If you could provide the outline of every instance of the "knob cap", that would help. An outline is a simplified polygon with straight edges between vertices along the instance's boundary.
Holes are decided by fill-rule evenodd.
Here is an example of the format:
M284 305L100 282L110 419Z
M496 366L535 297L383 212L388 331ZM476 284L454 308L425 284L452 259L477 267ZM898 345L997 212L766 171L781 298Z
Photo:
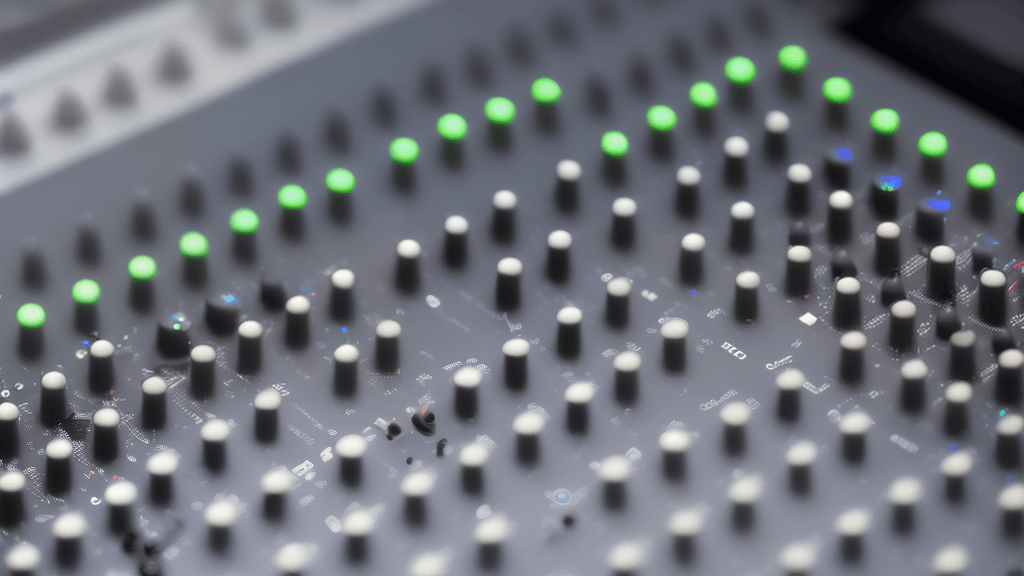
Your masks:
M997 357L997 374L995 390L995 397L998 403L1016 405L1020 403L1022 398L1022 374L1024 374L1024 352L1017 349L1013 348L1002 351Z
M956 290L955 271L956 252L948 246L936 246L930 250L927 273L927 290L930 297L940 300L949 300L953 298Z
M204 517L208 530L208 542L211 548L217 551L227 549L230 543L231 529L237 521L238 513L238 505L232 499L222 499L209 504L204 511Z
M515 235L515 210L517 203L517 196L512 192L507 190L503 190L495 193L492 201L494 210L492 214L491 231L493 238L500 242L507 242L512 240Z
M286 318L285 323L286 341L289 346L296 348L305 346L308 342L309 338L309 319L311 307L311 302L305 296L297 295L288 299L285 305Z
M215 349L208 345L200 345L193 348L190 354L190 389L193 396L198 399L207 399L211 397L214 391L215 377L214 379L215 363L217 354Z
M1002 467L1011 468L1018 466L1021 461L1021 438L1024 427L1024 417L1018 414L1007 414L998 419L996 426L997 437L996 442L996 458Z
M71 443L66 438L56 438L47 443L45 450L46 458L46 467L45 471L46 489L49 494L60 495L67 493L71 487L71 457L73 450Z
M89 352L88 379L90 390L95 394L109 394L113 388L114 382L113 356L115 351L114 345L106 340L97 340L90 345Z
M857 328L861 325L861 283L854 277L843 277L836 282L833 309L833 322L836 328L843 330Z
M455 411L458 416L464 419L471 419L476 416L478 408L477 390L482 380L482 373L476 368L469 366L461 367L454 375L453 380L455 387Z
M579 163L573 160L566 159L559 161L556 167L557 182L555 192L555 202L557 207L564 212L570 212L576 209L578 202L578 196L579 182L582 175L582 169Z
M259 392L254 399L255 417L255 436L258 441L266 443L276 439L278 430L278 410L282 402L282 395L275 388L268 388Z
M114 408L106 407L96 411L93 416L93 427L94 457L101 462L112 462L117 458L119 450L118 428L120 423L120 415Z
M727 452L736 456L745 451L746 439L745 428L751 417L751 408L744 402L737 401L726 404L721 410L719 415L724 424L724 444Z
M839 371L840 378L847 382L855 382L860 380L863 372L864 354L864 350L867 344L867 338L861 331L850 331L843 334L840 338L840 348Z
M496 304L499 310L513 310L518 308L520 300L520 278L523 268L522 262L518 259L509 257L501 259L498 263L497 268L496 299Z
M683 237L681 242L680 265L680 275L683 281L688 284L695 284L700 282L703 276L703 253L706 243L705 237L697 233L689 233Z
M730 210L731 221L729 245L731 249L737 252L747 252L752 248L754 232L753 230L754 224L755 209L753 205L745 201L741 201L733 204Z
M28 576L32 574L37 570L41 563L41 554L38 548L34 545L28 542L21 542L10 547L5 556L5 564L13 576Z
M459 462L461 469L461 480L463 489L468 493L476 494L481 492L483 488L483 467L489 457L489 450L484 444L478 443L474 443L466 446L460 451L459 458Z
M673 372L681 371L685 367L686 359L686 340L689 330L688 323L684 320L676 318L670 318L665 320L660 330L663 342L663 363L666 369Z
M0 524L7 527L14 527L24 519L24 501L23 492L27 482L23 473L17 470L10 470L0 475Z
M468 250L468 243L467 236L469 225L465 217L454 215L446 219L444 225L445 232L444 249L444 254L445 262L450 266L454 268L461 267L465 262Z
M750 322L756 319L758 312L758 297L757 292L760 282L760 275L752 271L744 271L737 275L735 281L735 287L734 306L736 318L742 322Z
M163 428L166 422L166 394L168 387L162 377L152 376L143 381L141 388L142 392L141 423L143 427L150 430Z
M436 477L431 471L424 470L411 473L402 480L400 487L402 492L405 497L404 512L405 519L412 525L424 525L427 516L426 499L435 487Z
M207 468L213 472L220 472L225 466L227 457L226 448L226 442L231 432L231 425L225 421L217 418L206 421L199 431L203 444L203 461Z
M502 350L504 358L504 371L506 386L511 389L516 390L520 390L526 385L527 371L527 356L530 350L530 344L527 340L517 338L508 341L503 345Z
M815 443L809 440L799 440L793 444L786 450L785 459L789 467L789 483L792 491L799 494L805 494L810 490L811 482L811 466L818 456L818 449Z
M624 456L615 455L607 457L601 462L597 472L603 484L603 499L606 507L615 510L623 508L626 503L626 493L625 486L626 482L632 474L633 470L631 461Z
M18 423L20 415L20 409L14 403L5 401L0 404L0 458L6 460L14 457L19 452L19 438Z
M117 533L123 533L128 531L132 524L133 509L137 499L138 493L136 485L126 480L120 480L108 485L104 493L104 498L108 505L110 531Z
M568 279L570 272L570 249L572 242L572 237L569 232L562 230L558 230L550 233L547 239L548 244L546 269L549 279L556 282L563 282Z
M607 322L614 327L623 327L628 323L629 313L629 297L632 285L632 281L624 277L617 277L609 281L606 285L606 296L605 317Z
M908 300L901 300L892 304L889 309L889 346L898 353L906 353L914 346L916 322L916 306Z
M950 359L950 376L958 380L973 381L976 376L975 349L976 335L972 330L959 330L948 337L951 346Z
M809 208L810 200L810 182L812 178L812 170L805 164L798 163L789 166L787 170L787 180L786 207L788 212L793 215L800 216L806 214Z
M679 168L676 174L677 189L676 194L676 212L680 215L686 217L692 217L698 214L699 208L699 191L698 186L701 179L701 172L695 167L687 165Z
M978 311L979 317L986 323L999 326L1005 324L1006 310L1006 277L1002 271L988 269L981 272L979 280L979 288Z
M574 307L565 307L560 309L556 316L556 320L558 324L557 339L557 345L558 351L561 356L569 358L576 357L579 353L581 345L581 325L583 317L582 311L578 308Z
M164 450L151 455L147 460L146 467L150 480L150 497L153 502L159 504L168 504L173 498L173 490L172 477L179 464L179 457L174 451Z
M405 239L398 243L396 250L397 254L397 258L395 278L396 287L401 291L410 292L416 290L420 283L419 260L422 251L420 245L417 241L410 239Z
M876 227L875 246L875 268L878 273L886 277L892 276L900 269L900 250L899 243L901 231L899 225L893 222L883 222Z
M1020 535L1024 529L1024 485L1020 482L1016 482L1003 488L1000 492L997 498L997 502L1003 513L1003 531L1007 536L1016 537Z
M281 519L285 514L286 501L284 496L293 487L294 479L290 472L285 467L277 467L263 474L260 480L260 487L264 495L263 504L263 515L269 519Z
M334 385L336 394L345 397L350 397L355 393L357 385L357 367L359 359L359 351L357 347L351 344L345 344L335 349L333 354L334 360Z
M565 399L567 407L567 415L566 419L569 430L576 434L581 434L587 431L589 424L589 406L595 395L595 389L593 383L589 382L577 382L570 385L566 390L565 395Z
M841 540L841 552L844 560L855 561L862 556L863 537L870 528L872 516L870 511L865 508L858 508L844 512L838 516L835 522L835 529Z
M88 528L88 524L84 515L79 512L66 512L56 518L52 526L52 533L56 543L56 554L58 563L66 567L75 565L78 561L80 556L81 540Z
M260 371L262 360L262 338L264 330L262 325L258 322L253 320L248 320L241 323L238 328L238 345L239 349L238 364L238 371L250 374Z
M925 402L925 382L928 372L928 366L920 359L913 359L905 362L901 365L899 370L901 382L900 395L901 405L904 410L910 412L918 412L924 408Z
M61 372L54 371L44 374L41 380L40 395L40 419L44 426L53 427L62 422L67 416L66 385L67 381L65 376Z
M891 483L887 491L887 498L893 506L893 525L899 532L909 532L913 530L915 522L915 507L923 494L923 483L915 476L904 476L896 479Z
M491 570L495 569L501 564L502 556L502 545L512 530L512 526L503 514L493 514L479 522L475 528L473 535L478 547L478 562L482 568Z
M968 404L973 394L973 388L968 382L959 381L951 383L947 386L944 394L946 402L943 424L945 432L952 435L960 434L966 431L968 423Z
M945 478L946 497L953 502L962 500L964 491L964 480L973 467L973 459L969 452L965 451L957 451L945 457L940 463L940 470Z
M517 437L516 453L519 461L525 464L532 464L539 459L540 453L539 436L546 423L544 416L537 412L529 411L520 414L514 419L512 427Z
M742 184L746 178L746 164L750 149L749 142L744 138L740 136L733 136L726 139L723 144L723 150L725 153L725 178L727 182L735 185Z
M635 237L635 217L637 210L637 203L632 199L623 197L615 200L612 206L613 219L612 224L611 237L613 245L621 249L627 249L633 245Z
M838 427L842 437L844 458L851 462L862 462L866 452L866 435L873 424L871 417L865 412L858 410L852 410L841 417Z
M844 190L839 190L831 193L828 198L828 211L827 222L829 241L835 244L848 242L852 233L853 227L852 219L853 197L850 193Z
M792 421L798 418L800 411L800 401L799 392L807 381L804 375L801 371L794 369L789 369L782 372L776 377L775 382L779 392L777 413L780 419L788 421Z
M811 261L812 253L809 247L803 246L790 246L787 251L786 273L785 280L786 293L791 296L802 297L809 294L811 285Z
M333 272L330 277L331 289L331 314L334 319L339 320L346 320L351 318L353 309L353 290L355 279L355 275L351 270L345 269L340 269Z
M362 436L355 434L349 434L339 439L335 446L335 453L340 457L340 475L342 483L348 486L358 486L362 479L362 458L368 447L368 443Z
M692 443L692 436L684 430L675 428L663 432L659 438L659 446L663 455L662 471L668 479L679 480L686 476L686 454Z
M375 361L377 369L386 372L393 372L398 369L399 361L399 337L401 333L401 326L398 322L391 320L383 320L377 324L375 331L376 336L375 349Z
M361 562L368 553L368 541L376 523L376 516L370 511L357 509L349 514L344 520L342 528L347 537L346 544L346 555L350 562Z
M733 526L740 531L747 531L752 527L754 520L754 507L763 495L763 478L757 474L750 474L733 480L728 489L727 494L729 499L732 503L733 521Z
M638 373L641 363L641 356L633 351L625 351L616 355L612 365L615 371L615 393L617 401L624 405L631 405L636 402L639 386Z

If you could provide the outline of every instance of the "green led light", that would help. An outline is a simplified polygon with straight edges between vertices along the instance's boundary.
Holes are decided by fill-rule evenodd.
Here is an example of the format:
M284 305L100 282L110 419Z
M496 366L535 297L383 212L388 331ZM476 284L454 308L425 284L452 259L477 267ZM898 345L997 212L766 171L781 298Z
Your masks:
M724 73L726 77L733 85L742 86L749 85L756 77L756 67L750 59L742 56L736 56L728 60L724 67Z
M624 157L628 150L628 139L623 133L616 131L609 131L604 133L601 139L601 150L608 156L614 158L620 158Z
M506 98L502 97L492 97L485 103L484 112L485 116L490 123L500 126L505 126L511 123L514 119L516 115L516 108L513 102Z
M648 111L646 117L649 126L654 132L665 133L671 130L676 126L677 120L676 114L670 107L662 105L654 105Z
M448 113L440 117L437 123L437 130L439 135L445 140L451 142L458 142L465 138L468 131L468 127L464 118L458 114Z
M940 158L946 153L948 146L946 137L942 134L935 131L925 133L921 136L918 142L918 148L920 153L923 157L935 159Z
M852 85L848 79L841 77L830 77L822 84L822 93L827 102L834 104L845 104L852 98L853 92Z
M128 271L132 280L137 281L149 281L156 277L158 273L158 268L156 262L152 257L145 255L139 255L132 258L128 264Z
M531 93L534 100L537 104L544 105L551 105L557 103L561 97L562 93L561 89L557 83L550 78L543 77L534 81L531 87Z
M877 134L884 135L892 135L897 131L900 125L899 115L895 110L887 108L883 108L872 113L869 122L871 127Z
M1015 207L1018 213L1024 215L1024 192L1021 192L1018 196L1015 202Z
M790 45L782 47L778 54L778 60L780 68L786 73L795 74L803 72L806 68L808 64L808 57L805 49L796 45Z
M350 170L343 168L335 168L328 172L325 178L325 183L329 191L336 194L348 194L356 187L356 179L354 175Z
M295 211L304 208L308 200L308 196L305 190L301 186L294 184L287 184L280 189L277 196L278 202L282 209L289 211Z
M690 101L696 108L701 109L708 110L713 108L717 105L718 99L717 91L711 83L705 81L701 81L694 84L691 88L689 94Z
M966 176L967 183L972 189L986 191L991 189L996 184L996 176L993 168L988 163L980 163L974 165L967 171Z
M88 306L95 305L99 300L101 293L99 284L93 280L89 279L83 279L76 282L72 288L72 296L73 300L77 305L84 306Z
M232 212L229 221L230 227L233 233L246 236L255 234L259 226L259 218L254 210L247 208L239 208Z
M181 236L179 242L179 249L182 255L188 258L203 258L209 253L209 243L205 236L198 232L190 231Z
M17 312L17 320L20 326L25 329L38 329L44 326L46 319L46 315L42 306L36 303L26 303L19 308Z
M414 163L418 157L419 153L419 146L413 139L406 137L400 137L392 141L389 147L389 155L396 164L408 166Z

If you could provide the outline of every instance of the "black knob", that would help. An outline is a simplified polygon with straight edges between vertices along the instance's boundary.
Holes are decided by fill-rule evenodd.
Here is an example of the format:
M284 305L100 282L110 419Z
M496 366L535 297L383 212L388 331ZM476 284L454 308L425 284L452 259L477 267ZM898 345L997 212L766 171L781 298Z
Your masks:
M502 350L504 358L504 374L506 386L513 390L520 390L525 387L527 376L527 357L530 350L530 343L526 340L517 338L508 341L503 345Z
M73 447L66 438L56 438L47 443L45 450L46 458L45 480L47 493L60 496L70 490L72 477L71 472L71 459Z
M893 222L884 222L877 225L875 240L875 269L881 275L887 277L893 276L899 270L901 262L899 241L901 231L899 225Z
M419 243L414 240L406 239L398 243L397 250L397 258L395 278L396 285L400 290L408 292L414 291L419 285L420 280L419 265L419 260L421 253L421 248Z
M901 353L909 351L914 346L916 323L916 307L910 300L899 300L891 305L889 309L889 345L895 351Z
M787 369L778 375L775 380L776 385L779 391L777 413L778 417L783 420L792 421L798 418L800 411L800 399L799 392L807 381L807 379L801 371L794 369Z
M9 470L0 475L0 525L7 527L14 527L22 521L25 513L23 492L27 482L23 473L17 470Z
M944 430L947 434L956 435L966 431L968 423L968 403L973 394L973 388L968 382L956 381L947 386L944 394L946 402L943 423Z
M686 453L692 443L691 435L687 432L678 428L673 428L662 433L659 438L659 446L663 454L663 461L662 466L665 476L674 480L682 479L686 474Z
M894 175L879 175L872 183L871 199L874 210L877 215L883 218L893 218L898 212L899 192L902 180L901 177Z
M468 248L468 242L467 238L469 223L463 216L454 215L447 218L444 224L445 233L444 248L444 257L447 264L452 267L459 267L464 264L467 256Z
M747 168L746 166L750 148L749 142L744 138L740 136L731 136L724 141L723 145L723 149L725 153L725 172L724 174L726 182L735 185L739 185L745 182Z
M353 310L353 292L355 277L353 271L346 269L340 269L333 272L330 277L331 289L331 299L330 304L332 317L337 320L347 320L351 318Z
M915 221L914 225L918 238L930 244L936 244L942 241L944 233L944 228L945 212L939 210L933 206L926 200L922 200L917 206L915 214Z
M208 399L213 395L215 384L215 365L217 354L215 349L208 345L200 345L193 348L190 353L190 389L192 396L198 399Z
M41 245L36 238L30 237L24 241L22 256L22 280L25 285L31 288L41 288L46 284L47 276L45 261Z
M616 277L607 282L606 289L605 319L611 325L615 327L622 327L628 322L629 314L629 298L632 285L632 281L624 277Z
M96 411L93 416L93 447L94 457L101 462L109 463L116 459L119 451L118 428L120 421L120 415L114 408L106 407Z
M76 252L79 259L86 264L94 264L100 261L101 254L101 243L98 226L92 213L85 213L79 220Z
M850 193L844 190L838 190L831 193L828 198L828 209L827 222L828 234L830 242L835 244L848 242L852 233L853 227L852 219L853 197Z
M261 276L260 291L260 299L264 307L270 310L279 310L283 308L287 298L287 294L283 279L274 272L266 272Z
M857 331L850 331L843 334L840 338L839 374L841 379L848 382L856 382L860 380L863 374L864 354L864 350L867 344L867 339L863 332Z
M357 365L359 358L359 351L357 347L351 344L345 344L335 349L333 356L335 364L334 375L334 382L335 392L339 395L345 397L351 396L355 393L357 384Z
M861 325L861 283L854 277L843 277L836 282L833 309L833 322L836 328L843 330L857 328Z
M476 368L470 366L466 366L459 369L453 376L453 382L455 386L455 412L460 418L467 419L472 419L476 417L478 409L478 394L477 390L482 380L482 373Z
M41 379L40 396L40 419L43 425L47 427L56 426L64 420L67 414L66 387L67 381L65 376L59 372L53 371L45 374Z
M942 308L936 315L935 326L937 337L944 340L948 340L953 334L961 329L963 325L959 318L956 308L950 307Z
M956 291L955 272L956 254L954 250L948 246L940 245L931 249L929 256L927 271L927 291L930 297L940 300L952 300Z
M207 325L211 332L220 335L228 335L237 329L241 312L241 300L233 294L221 294L206 298L204 318Z
M231 431L231 425L225 421L217 418L206 421L199 431L203 444L203 462L211 472L220 472L225 467L227 455L226 450L226 443Z
M555 202L557 207L562 211L569 212L575 210L578 204L578 196L579 182L582 175L582 168L576 161L570 160L561 160L556 167L557 182L555 192Z
M1024 353L1014 347L1000 352L997 358L997 375L995 389L995 397L998 403L1016 405L1020 403L1022 398L1022 376L1024 376Z
M1000 465L1006 468L1012 468L1018 466L1021 461L1021 436L1024 429L1024 417L1018 414L1007 414L999 418L996 424L996 457Z
M0 458L7 460L14 457L19 451L19 426L20 410L17 405L9 401L5 401L0 404Z
M109 525L111 532L122 533L128 532L132 525L132 509L137 499L138 493L137 487L132 482L125 480L120 480L108 485L104 493L104 498L108 505Z
M951 346L950 357L950 376L956 380L973 381L976 376L975 352L976 334L970 330L958 330L948 337Z
M288 299L285 305L286 318L285 319L285 335L287 344L292 347L303 347L308 343L309 337L309 330L311 303L307 297L301 295L297 295Z
M165 315L158 321L157 332L157 348L162 355L173 358L178 358L186 356L191 348L190 344L189 331L191 327L191 322L185 314L178 312L173 314Z
M638 374L641 363L641 356L634 351L628 350L616 355L613 364L615 375L614 381L615 397L619 403L627 406L635 403L639 392L639 379Z
M613 217L611 233L612 244L621 249L626 249L632 246L635 238L635 217L637 210L637 203L632 199L623 197L615 200L612 206Z
M883 280L881 284L880 295L882 306L888 306L897 301L906 299L906 291L900 276L891 276Z
M785 282L786 293L791 296L798 297L803 297L809 294L811 286L811 277L812 273L811 264L812 251L806 246L798 245L788 247L787 256Z
M752 204L744 201L740 201L733 204L730 210L731 219L729 245L732 250L739 252L747 252L753 247L755 209Z
M757 293L760 282L760 275L752 271L745 271L740 273L736 276L735 283L734 309L737 320L744 322L750 322L756 319L758 312L758 297Z
M873 423L872 419L867 413L855 409L842 416L839 423L839 429L842 435L843 449L843 455L846 460L853 462L861 462L864 458L866 451L866 435Z
M689 325L684 319L670 318L663 323L660 331L663 341L663 363L666 369L672 372L680 371L685 367L686 359L686 340L689 330Z
M175 452L168 450L163 450L155 453L147 459L146 468L149 475L150 485L150 496L152 501L157 504L164 505L172 501L174 492L172 478L179 465L179 457Z
M845 250L836 250L830 262L833 280L845 277L856 277L857 273L857 267L852 255Z
M468 493L476 494L482 491L483 485L483 466L489 458L489 451L485 445L480 443L472 443L461 449L459 456L459 462L461 469L461 481L463 489Z
M790 226L788 233L788 246L801 246L810 247L811 237L810 231L802 221L797 221Z
M583 317L583 313L579 308L573 307L565 307L560 309L556 316L556 320L558 324L557 335L557 348L560 355L564 357L571 358L576 357L579 353L581 345L581 324Z
M577 434L581 434L587 431L589 424L589 406L595 394L595 390L594 385L590 382L576 382L567 388L565 394L565 398L567 409L566 422L570 431Z
M509 257L500 260L497 266L496 299L497 308L501 310L513 310L519 307L520 299L520 279L523 268L522 262L518 259Z
M375 351L375 364L379 370L387 372L393 372L398 369L399 361L399 338L402 330L400 324L393 320L383 320L377 324L375 331L376 336Z
M683 281L688 284L695 284L701 281L703 274L703 253L706 243L704 236L697 233L689 233L684 236L681 242L680 265L680 275Z
M833 185L840 187L845 187L849 182L850 171L853 161L853 153L849 146L837 146L824 149L824 156L826 175Z
M264 331L263 327L258 321L248 320L241 323L238 328L238 371L245 373L254 373L260 370L262 362L262 336Z
M255 417L255 436L258 441L264 443L272 442L276 439L278 431L279 409L282 402L282 397L279 391L273 388L267 388L256 394L254 401Z
M494 209L492 214L491 231L493 237L500 242L507 242L513 239L515 232L515 210L517 203L517 197L513 192L506 190L495 192L493 199L493 205Z
M812 178L812 169L805 164L798 163L788 167L787 174L786 208L790 214L800 216L807 213L810 205L810 182Z
M699 211L699 191L698 186L701 179L701 172L695 167L687 165L679 168L676 174L677 187L675 204L676 212L681 216L689 218L697 215Z
M156 376L152 376L143 381L142 385L141 420L142 427L150 430L163 428L166 421L166 394L168 387L163 378Z
M616 455L605 458L598 469L598 473L603 485L603 499L606 506L610 509L622 509L626 503L626 496L625 485L633 471L631 462L627 457Z
M512 423L513 430L516 434L516 452L517 458L521 463L529 465L535 463L540 457L539 435L545 426L546 421L544 416L537 412L527 411L516 416Z
M978 311L980 319L989 324L1000 326L1005 323L1006 311L1006 277L1002 271L988 269L980 273L979 284Z
M928 372L928 366L920 359L913 359L905 362L901 365L899 370L901 383L900 390L900 402L903 409L909 412L919 412L924 408L926 395L925 382Z
M362 458L368 448L368 443L363 437L356 434L349 434L339 439L335 446L335 453L340 457L340 475L342 483L348 486L358 486L362 479Z
M90 345L89 352L88 379L90 390L95 394L109 394L114 386L114 372L113 359L115 348L113 344L106 340L97 340Z

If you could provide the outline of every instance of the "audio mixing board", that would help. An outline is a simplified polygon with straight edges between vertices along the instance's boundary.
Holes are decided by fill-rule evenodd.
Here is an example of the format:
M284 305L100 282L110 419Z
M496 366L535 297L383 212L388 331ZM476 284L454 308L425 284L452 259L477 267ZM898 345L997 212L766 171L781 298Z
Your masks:
M14 68L0 111L0 552L11 574L168 575L387 574L430 575L1019 575L1024 573L1023 353L1024 138L839 37L821 18L786 0L267 1L197 27L164 2L162 20L130 43L90 45L88 62L64 60L38 75Z

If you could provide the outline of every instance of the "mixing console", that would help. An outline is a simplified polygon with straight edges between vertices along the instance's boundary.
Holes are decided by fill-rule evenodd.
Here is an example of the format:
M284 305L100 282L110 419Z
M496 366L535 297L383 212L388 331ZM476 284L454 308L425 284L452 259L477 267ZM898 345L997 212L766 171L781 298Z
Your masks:
M1024 138L841 40L818 17L785 0L533 0L376 3L364 0L320 6L271 0L238 25L248 45L210 48L153 33L163 51L151 68L117 67L118 51L72 89L53 79L26 84L0 107L0 424L0 552L11 574L172 575L205 574L611 575L1021 575L1024 571L1024 352L1020 350L1024 253ZM235 49L212 69L193 54Z

